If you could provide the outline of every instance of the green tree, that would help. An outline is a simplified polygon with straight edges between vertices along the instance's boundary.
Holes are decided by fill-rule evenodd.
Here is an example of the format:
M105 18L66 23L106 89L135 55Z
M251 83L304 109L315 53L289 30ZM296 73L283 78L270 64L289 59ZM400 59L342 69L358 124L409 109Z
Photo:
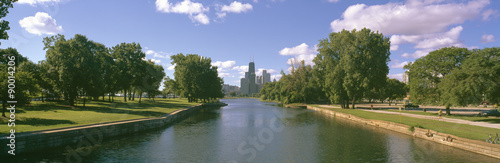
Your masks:
M15 50L10 48L8 49L1 49L0 54L2 54L2 60L0 60L0 69L4 70L0 72L0 77L5 80L1 80L0 85L0 99L2 102L2 116L6 117L5 116L7 101L13 100L17 101L17 105L23 105L29 103L31 98L30 95L37 91L37 81L33 78L34 74L33 70L35 66L31 61L29 61ZM15 82L10 88L13 88L14 92L10 92L15 96L12 99L9 93L9 80L10 83ZM14 60L9 65L10 58L14 58ZM11 54L4 54L5 51L12 52ZM7 76L15 76L15 78L10 78ZM11 67L13 68L6 68Z
M450 47L446 47L431 52L426 56L418 59L411 63L405 66L404 68L409 70L409 75L410 81L409 85L410 89L410 98L414 103L421 104L438 104L442 102L440 98L441 94L439 87L442 80L456 68L461 65L464 59L472 53L467 48ZM446 114L450 116L450 105L446 105Z
M146 62L146 71L144 71L145 76L144 74L142 77L142 85L138 86L139 87L141 91L140 95L142 96L142 92L147 92L149 98L153 98L153 102L154 101L154 97L160 93L159 89L161 82L165 76L164 70L162 66L158 65L156 65L150 60Z
M116 68L119 70L116 77L118 77L116 84L123 93L124 97L124 101L127 101L127 92L131 95L133 85L134 87L143 83L140 80L142 79L137 76L141 76L138 74L144 71L144 61L141 59L145 58L145 54L142 50L141 44L131 43L122 43L115 46L111 50L112 56L116 63Z
M479 50L474 50L472 54L465 59L460 66L454 69L442 79L442 82L438 84L439 92L441 92L441 101L447 106L465 106L471 104L477 104L484 102L483 99L492 103L498 103L500 100L500 48L497 47L493 48L487 48Z
M3 19L9 12L8 10L9 8L13 8L13 3L18 1L16 0L1 0L0 3L0 39L7 40L9 37L7 31L8 30L10 30L9 23L9 22Z
M176 96L176 92L178 92L178 85L176 81L167 76L164 80L164 88L163 92L168 96L169 94L173 94L173 98L177 97Z
M389 98L389 105L391 105L391 101L396 99L405 97L408 91L408 90L405 83L398 81L400 80L395 79L391 79L387 78L387 85L384 90L385 96L383 97Z
M350 31L344 30L337 33L331 33L327 39L320 40L318 47L319 55L315 58L316 68L321 72L315 73L324 75L324 77L318 77L318 79L324 81L324 85L323 89L330 99L332 103L340 103L343 108L347 108L350 100L354 109L357 98L360 99L367 95L367 92L383 88L387 84L385 79L389 69L387 65L389 61L390 51L389 53L390 45L389 39L382 34L365 28L358 31L354 30Z
M211 65L211 59L209 58L199 56L195 54L191 54L185 55L181 53L176 55L171 56L173 66L176 65L175 68L174 76L182 95L187 98L189 102L196 102L199 100L205 101L223 97L222 87L223 81L218 75L217 71L217 67Z
M98 91L103 90L103 80L101 74L101 64L98 56L106 53L105 48L102 44L96 43L88 39L82 35L77 34L71 39L67 41L63 35L58 35L44 38L44 43L45 45L44 50L46 50L46 61L49 65L49 71L58 73L56 81L61 84L57 85L62 91L70 106L74 106L74 103L78 94L86 96L88 94L97 96L102 94ZM84 99L84 107L85 105L85 97Z

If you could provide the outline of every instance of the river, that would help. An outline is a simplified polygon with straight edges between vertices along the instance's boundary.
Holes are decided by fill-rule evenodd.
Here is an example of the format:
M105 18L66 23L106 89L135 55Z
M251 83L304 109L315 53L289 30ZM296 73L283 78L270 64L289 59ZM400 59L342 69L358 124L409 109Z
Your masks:
M217 108L205 109L176 124L155 130L128 136L117 137L112 140L108 140L91 149L86 149L90 154L81 158L82 162L149 162L153 163L160 162L498 162L499 160L485 156L387 130L356 123L345 119L330 117L314 111L303 109L294 109L278 107L269 102L262 102L256 99L223 99L228 106ZM30 154L21 159L28 162L67 162L68 153L62 148L52 150L48 152Z

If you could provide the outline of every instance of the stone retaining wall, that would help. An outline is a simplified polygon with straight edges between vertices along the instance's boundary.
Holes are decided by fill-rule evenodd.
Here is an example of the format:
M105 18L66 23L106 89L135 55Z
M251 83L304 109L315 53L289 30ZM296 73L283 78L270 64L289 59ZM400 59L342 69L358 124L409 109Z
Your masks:
M15 154L32 152L50 148L59 147L66 145L68 153L74 152L74 150L83 147L90 147L101 143L106 138L135 133L146 130L162 127L185 118L192 113L201 109L204 105L201 104L174 111L161 117L155 118L147 118L131 120L119 121L97 124L46 130L21 133L15 135ZM9 144L10 139L6 139L10 134L4 134L0 139L0 147L1 151L0 156L10 155L6 152L12 149L5 144ZM79 154L82 155L81 151Z
M375 126L394 131L410 135L427 140L439 143L458 148L476 153L481 154L500 159L500 145L491 144L481 141L462 138L452 135L438 132L431 130L415 127L413 132L409 130L410 126L402 124L384 121L378 120L373 120L361 118L356 116L327 109L319 108L311 106L307 106L307 109L311 109L334 117L338 117L347 119L364 124L368 125Z

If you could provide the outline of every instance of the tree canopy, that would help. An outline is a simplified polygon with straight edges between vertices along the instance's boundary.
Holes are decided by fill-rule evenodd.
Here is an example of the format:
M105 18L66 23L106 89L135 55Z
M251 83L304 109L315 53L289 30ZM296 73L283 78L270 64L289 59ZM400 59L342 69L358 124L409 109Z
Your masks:
M199 100L208 101L218 98L224 97L224 93L222 91L223 79L218 76L217 67L211 65L211 59L209 58L199 56L195 54L189 54L185 55L181 53L176 55L171 56L172 64L175 65L175 70L174 75L178 88L183 96L187 98L189 102L195 102Z

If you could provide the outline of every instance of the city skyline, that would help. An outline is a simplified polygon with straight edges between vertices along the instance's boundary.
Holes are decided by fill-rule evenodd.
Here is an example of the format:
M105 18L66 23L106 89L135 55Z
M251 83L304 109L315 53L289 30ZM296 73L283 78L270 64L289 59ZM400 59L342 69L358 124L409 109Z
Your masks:
M212 65L219 67L219 75L224 78L225 84L238 85L248 69L248 57L253 57L258 65L255 69L256 76L261 76L264 69L270 74L270 80L279 79L281 70L288 74L289 63L295 60L304 60L310 66L316 53L316 46L320 39L327 38L329 33L366 27L382 33L391 40L391 57L389 77L403 80L404 65L426 55L431 51L444 47L455 46L472 49L499 46L497 39L500 33L496 28L500 25L500 2L488 0L449 1L435 0L358 1L332 0L301 1L279 0L204 1L192 0L152 0L136 2L124 1L28 0L17 1L4 19L10 21L9 40L1 40L2 48L12 47L18 49L21 54L36 62L45 59L42 38L60 33L70 38L77 34L82 34L95 41L110 47L123 42L135 42L140 43L147 58L163 66L168 77L173 77L173 66L169 57L178 53L197 54L212 58Z

